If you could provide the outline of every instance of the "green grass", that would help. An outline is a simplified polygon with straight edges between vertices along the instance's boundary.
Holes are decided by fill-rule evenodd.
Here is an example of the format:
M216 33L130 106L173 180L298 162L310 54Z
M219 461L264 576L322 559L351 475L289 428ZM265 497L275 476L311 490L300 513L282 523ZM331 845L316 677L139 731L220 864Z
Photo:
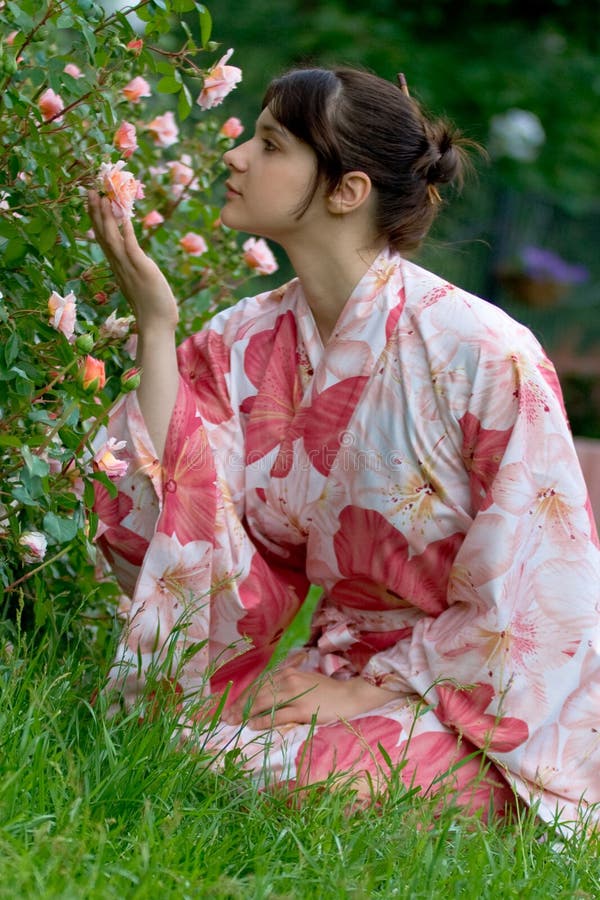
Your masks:
M314 791L298 810L283 795L260 793L229 759L219 775L208 769L201 753L182 752L173 739L173 719L168 713L140 723L138 711L108 720L101 702L89 703L107 665L110 644L99 654L93 636L72 621L58 632L50 628L24 639L12 628L0 626L0 898L332 898L472 898L594 898L600 896L600 866L596 845L574 837L556 851L553 834L528 815L518 823L490 828L448 812L435 818L430 804L394 786L381 806L351 813L351 796L343 791ZM6 650L5 637L10 637L15 648Z

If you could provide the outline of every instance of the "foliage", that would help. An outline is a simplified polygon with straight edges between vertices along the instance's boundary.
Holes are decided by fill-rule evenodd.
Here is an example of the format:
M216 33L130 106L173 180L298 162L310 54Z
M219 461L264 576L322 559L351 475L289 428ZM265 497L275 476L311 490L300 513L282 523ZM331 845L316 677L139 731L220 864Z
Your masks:
M111 477L121 464L115 446L98 454L106 412L124 390L135 386L135 372L121 378L132 366L132 345L126 308L92 235L85 205L86 188L95 184L102 163L113 166L123 155L127 171L145 184L145 199L137 201L136 218L143 244L167 273L182 306L181 335L196 329L229 295L232 289L252 276L232 233L219 225L214 184L223 171L222 154L233 142L221 131L224 117L201 109L194 103L215 61L209 11L197 0L140 0L126 11L108 14L93 0L4 0L0 4L0 253L2 260L0 312L3 336L0 352L0 585L5 599L4 614L20 605L41 625L54 605L71 605L75 594L87 595L97 617L115 595L111 583L98 580L92 563L97 522L92 510L94 481L101 481L112 491ZM160 130L153 116L175 112L168 134ZM160 213L163 223L150 225L141 218L152 211ZM117 137L125 121L138 142ZM143 78L146 89L139 98L130 81ZM134 12L143 23L142 36L131 25Z
M450 809L440 814L433 803L395 783L378 806L354 810L349 790L312 790L299 811L287 795L259 791L237 766L226 761L220 773L210 771L201 753L182 753L176 743L176 723L168 711L139 723L139 708L120 718L107 719L102 696L93 704L91 698L105 667L89 659L87 645L48 636L35 646L27 635L16 633L8 645L0 627L0 898L122 898L180 900L204 897L227 900L238 898L410 898L481 897L566 898L599 896L600 876L597 838L586 841L577 836L558 842L553 828L542 826L531 812L512 823L485 826Z

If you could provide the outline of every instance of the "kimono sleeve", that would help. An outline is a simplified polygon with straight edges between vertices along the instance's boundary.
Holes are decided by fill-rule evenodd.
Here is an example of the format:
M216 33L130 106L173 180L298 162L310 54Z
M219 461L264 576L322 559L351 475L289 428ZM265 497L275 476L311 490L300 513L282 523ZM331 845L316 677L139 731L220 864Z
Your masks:
M600 743L593 713L600 695L600 556L598 538L554 369L533 339L502 355L501 351L479 362L468 411L461 417L462 455L471 490L472 522L451 567L447 588L447 607L438 616L421 618L410 639L372 658L365 673L369 678L379 671L394 672L429 702L442 722L481 748L503 768L524 798L540 797L549 817L566 806L574 810L582 796L589 802L600 802Z
M135 394L127 394L115 407L108 424L108 435L126 444L121 456L128 460L128 472L116 483L117 493L113 498L102 484L96 485L95 510L99 516L98 543L106 559L126 594L132 596L149 543L157 531L176 535L182 544L195 540L213 540L216 501L215 470L212 442L233 452L232 443L240 441L239 424L230 404L227 377L229 370L229 352L221 334L209 327L185 341L178 349L179 385L162 463L158 459Z

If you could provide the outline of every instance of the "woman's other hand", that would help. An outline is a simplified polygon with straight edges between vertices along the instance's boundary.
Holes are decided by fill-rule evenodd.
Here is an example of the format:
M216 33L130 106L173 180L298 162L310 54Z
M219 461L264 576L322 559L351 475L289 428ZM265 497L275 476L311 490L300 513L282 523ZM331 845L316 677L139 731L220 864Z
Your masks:
M280 670L273 670L259 687L253 686L239 698L224 714L224 719L231 724L239 724L247 716L247 725L258 730L294 723L311 723L324 724L350 718L381 706L393 699L397 694L379 687L357 676L347 680L337 680L318 672L303 671L292 667L287 667Z

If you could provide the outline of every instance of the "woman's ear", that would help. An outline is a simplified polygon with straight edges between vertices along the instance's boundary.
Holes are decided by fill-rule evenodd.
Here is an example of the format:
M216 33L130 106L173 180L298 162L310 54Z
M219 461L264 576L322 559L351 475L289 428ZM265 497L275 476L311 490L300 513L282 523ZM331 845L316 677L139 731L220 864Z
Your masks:
M345 215L358 209L366 202L371 194L372 184L368 175L360 171L353 171L343 175L339 184L327 198L327 208L333 215Z

